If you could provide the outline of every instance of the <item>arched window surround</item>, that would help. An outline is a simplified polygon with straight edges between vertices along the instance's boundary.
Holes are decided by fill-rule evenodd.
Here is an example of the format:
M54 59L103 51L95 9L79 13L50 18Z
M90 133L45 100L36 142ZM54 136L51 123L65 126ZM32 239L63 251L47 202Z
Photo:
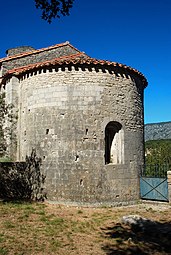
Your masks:
M124 131L122 126L119 122L115 121L109 121L105 128L105 164L123 164L124 162Z

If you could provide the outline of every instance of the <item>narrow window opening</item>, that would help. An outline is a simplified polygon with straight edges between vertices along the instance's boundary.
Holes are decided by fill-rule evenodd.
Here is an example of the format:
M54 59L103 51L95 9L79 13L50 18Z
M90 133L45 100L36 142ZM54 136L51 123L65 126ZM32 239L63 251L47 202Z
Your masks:
M108 123L105 129L105 164L111 164L109 163L115 164L119 164L123 163L124 159L124 146L123 131L122 126L120 123L113 121L112 121Z
M84 180L80 179L80 186L83 186L83 181Z
M75 162L78 162L79 160L79 156L77 154L75 157Z
M49 132L49 129L46 129L46 134L50 133Z
M88 128L86 128L86 135L88 135Z

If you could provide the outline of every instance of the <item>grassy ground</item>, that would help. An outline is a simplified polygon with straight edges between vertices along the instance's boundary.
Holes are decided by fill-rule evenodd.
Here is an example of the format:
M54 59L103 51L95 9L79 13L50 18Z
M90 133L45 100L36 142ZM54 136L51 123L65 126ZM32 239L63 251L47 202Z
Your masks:
M133 254L137 255L146 254L171 254L171 207L162 205L158 206L141 204L134 206L115 208L85 208L71 207L47 204L11 203L6 203L0 202L0 255L51 255L55 254L64 255L112 255ZM156 222L158 228L153 230L152 228L147 230L137 229L133 229L122 224L122 215L137 214L147 218Z

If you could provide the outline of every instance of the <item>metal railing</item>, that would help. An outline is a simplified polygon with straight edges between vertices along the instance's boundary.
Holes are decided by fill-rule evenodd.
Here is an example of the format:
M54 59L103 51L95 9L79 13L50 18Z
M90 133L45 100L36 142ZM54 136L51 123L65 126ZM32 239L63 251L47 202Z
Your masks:
M171 165L167 163L165 164L145 164L144 167L141 172L141 176L146 177L154 177L163 178L167 177L167 171L171 170Z

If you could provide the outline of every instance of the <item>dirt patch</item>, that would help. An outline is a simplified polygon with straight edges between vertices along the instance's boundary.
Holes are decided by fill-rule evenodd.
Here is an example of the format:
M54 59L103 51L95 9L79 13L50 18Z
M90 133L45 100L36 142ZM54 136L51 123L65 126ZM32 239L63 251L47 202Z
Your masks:
M102 255L137 254L171 254L171 247L170 243L171 237L171 207L167 204L162 203L158 204L140 204L126 207L104 208L90 208L74 207L51 204L29 204L7 203L0 203L0 254L18 255L22 254L27 255L48 255L58 254L61 255ZM122 224L122 217L131 214L137 214L148 219L153 222L155 222L154 227L146 228L136 228Z

